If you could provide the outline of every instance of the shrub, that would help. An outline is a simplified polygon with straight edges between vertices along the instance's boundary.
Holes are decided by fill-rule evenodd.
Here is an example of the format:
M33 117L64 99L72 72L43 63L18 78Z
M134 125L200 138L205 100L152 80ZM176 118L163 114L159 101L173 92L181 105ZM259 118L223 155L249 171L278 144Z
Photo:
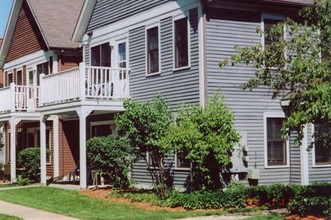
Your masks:
M302 216L313 214L320 214L331 215L331 185L327 183L319 183L314 185L304 186L296 186L292 187L294 193L294 197L291 201L288 206L288 212L292 214L298 214Z
M18 157L18 167L22 168L23 172L19 173L22 179L27 179L31 182L38 182L40 179L40 168L39 170L40 164L40 148L34 147L28 147L30 148L26 148L19 152Z
M88 162L91 168L97 171L104 178L106 182L113 184L114 187L121 187L125 188L129 186L129 182L128 175L131 170L131 165L134 158L133 153L130 148L125 141L114 136L111 135L106 137L96 137L88 140L87 145L87 152Z

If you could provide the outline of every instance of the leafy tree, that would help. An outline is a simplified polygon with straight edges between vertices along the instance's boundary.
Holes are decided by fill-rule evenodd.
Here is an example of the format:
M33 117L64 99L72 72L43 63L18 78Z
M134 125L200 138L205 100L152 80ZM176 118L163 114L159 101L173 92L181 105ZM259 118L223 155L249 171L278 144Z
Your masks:
M135 158L131 148L127 144L124 140L112 135L105 137L95 137L87 141L87 155L89 164L93 170L95 170L104 178L106 182L113 184L115 188L116 187L125 188L129 186L129 182L128 175L131 170L131 166L134 159Z
M167 154L171 153L171 148L160 145L159 141L164 135L172 120L172 114L164 99L160 97L156 97L151 101L140 103L135 102L131 100L126 100L124 103L125 112L116 116L116 123L119 129L119 134L128 140L129 145L134 149L139 158L144 160L147 164L148 170L155 184L157 191L162 198L166 195L167 182L169 177L169 170L165 161Z
M233 65L240 63L246 63L256 68L255 76L243 85L243 89L252 89L261 86L265 86L270 88L272 92L272 98L287 98L289 101L289 106L285 110L287 117L283 126L283 133L286 138L292 130L298 133L297 143L300 144L303 137L303 128L308 123L319 123L330 121L331 117L331 51L331 2L328 0L320 0L315 2L313 6L304 8L299 14L301 18L299 22L289 18L284 21L288 38L283 36L283 24L274 25L269 33L263 33L271 40L271 44L264 46L260 45L256 45L252 47L237 47L237 53L228 60L224 60L220 62L220 67L223 67L229 63ZM261 30L257 31L262 34Z
M205 108L199 106L188 108L182 108L179 112L176 124L172 125L167 132L165 137L160 141L167 148L174 147L178 153L188 152L186 158L192 162L192 170L191 177L188 182L188 188L197 189L201 189L205 188L210 189L217 189L222 187L220 176L220 170L226 170L231 161L230 158L232 149L239 141L240 137L233 126L234 117L232 113L225 104L221 95L217 94L209 100Z

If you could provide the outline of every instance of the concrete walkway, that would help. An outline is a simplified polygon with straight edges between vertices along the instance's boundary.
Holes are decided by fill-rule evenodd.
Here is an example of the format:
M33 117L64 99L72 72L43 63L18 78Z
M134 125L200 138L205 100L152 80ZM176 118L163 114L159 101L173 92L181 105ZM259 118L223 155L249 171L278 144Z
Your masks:
M0 213L13 216L19 217L24 219L25 220L46 220L44 219L51 220L79 220L76 218L69 217L54 213L43 211L36 209L23 206L10 203L2 201L0 201Z

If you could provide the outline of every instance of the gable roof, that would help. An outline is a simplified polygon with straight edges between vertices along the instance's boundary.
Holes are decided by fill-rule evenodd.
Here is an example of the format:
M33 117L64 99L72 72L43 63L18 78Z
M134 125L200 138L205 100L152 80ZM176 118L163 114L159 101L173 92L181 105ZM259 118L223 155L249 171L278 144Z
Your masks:
M46 42L50 48L76 48L80 45L70 40L77 21L81 8L83 4L84 0L56 0L56 4L53 0L27 0L34 17L39 25L41 31L44 37Z
M56 4L53 0L14 0L7 25L3 41L3 45L0 49L0 57L6 57L8 53L12 38L16 25L21 7L23 7L23 1L26 2L31 12L45 43L49 49L75 49L79 47L79 44L72 41L71 40L72 33L74 29L82 6L85 0L56 0ZM0 62L0 69L4 64L4 58Z

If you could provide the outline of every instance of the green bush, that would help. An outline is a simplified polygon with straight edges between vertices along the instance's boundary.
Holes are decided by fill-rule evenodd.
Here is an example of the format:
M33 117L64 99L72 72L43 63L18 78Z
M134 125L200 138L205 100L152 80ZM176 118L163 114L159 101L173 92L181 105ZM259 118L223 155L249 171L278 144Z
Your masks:
M134 159L133 153L131 149L126 142L119 138L112 135L105 137L96 137L88 140L87 145L87 152L88 162L91 169L95 170L104 178L107 183L113 184L114 187L118 187L125 188L129 186L129 180L128 175L131 170L131 165Z
M40 168L40 148L34 147L28 147L30 148L26 148L19 152L18 157L18 167L22 169L22 172L19 174L22 179L27 179L31 182L39 182L40 180L40 171L39 166Z
M331 185L328 183L320 183L307 186L292 186L294 194L294 198L291 201L288 206L288 212L292 214L298 214L302 216L313 214L320 214L331 215Z

